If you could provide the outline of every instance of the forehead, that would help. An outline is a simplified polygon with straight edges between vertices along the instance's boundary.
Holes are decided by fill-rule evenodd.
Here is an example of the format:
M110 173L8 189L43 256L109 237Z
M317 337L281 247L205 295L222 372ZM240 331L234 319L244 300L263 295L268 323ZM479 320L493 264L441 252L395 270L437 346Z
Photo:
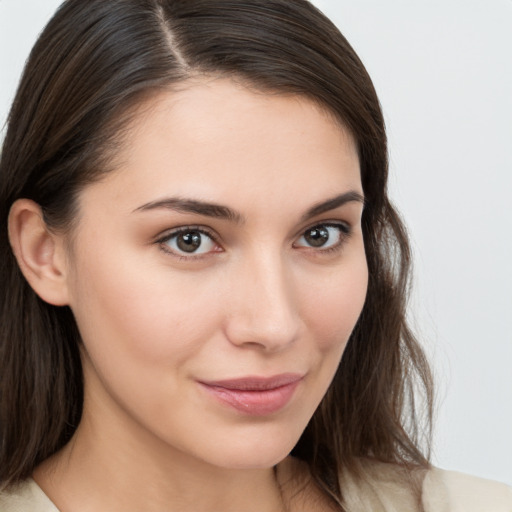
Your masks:
M159 196L176 195L218 201L247 205L258 197L283 201L283 195L303 199L305 195L310 203L321 199L326 195L333 196L333 187L340 191L361 189L356 145L351 135L331 114L311 100L301 96L264 93L223 78L190 82L179 90L162 92L140 104L134 113L117 157L117 169L93 187L103 187L105 193L114 194L118 200L129 199L144 202L158 200ZM122 195L112 190L123 190Z

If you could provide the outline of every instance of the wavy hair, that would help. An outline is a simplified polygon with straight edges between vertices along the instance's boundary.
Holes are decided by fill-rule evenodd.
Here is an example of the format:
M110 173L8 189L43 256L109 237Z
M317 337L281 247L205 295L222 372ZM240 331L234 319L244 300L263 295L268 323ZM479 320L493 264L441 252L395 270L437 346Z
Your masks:
M339 478L341 470L356 474L364 457L412 468L428 468L428 456L420 446L428 439L432 405L432 382L426 358L407 325L406 316L410 254L405 228L387 196L387 142L382 112L373 84L360 59L337 28L307 0L66 0L40 36L28 60L10 114L0 162L0 296L0 484L11 485L30 475L36 466L68 442L80 421L83 397L83 379L79 352L80 336L70 308L47 305L32 290L20 272L8 241L7 222L10 206L19 198L30 198L39 204L50 229L71 230L76 214L76 199L82 188L110 170L110 163L136 105L154 91L171 88L197 74L232 77L264 92L302 95L315 101L333 115L352 133L357 145L366 204L362 221L369 274L367 299L330 388L291 454L308 463L313 478L339 510L344 510Z

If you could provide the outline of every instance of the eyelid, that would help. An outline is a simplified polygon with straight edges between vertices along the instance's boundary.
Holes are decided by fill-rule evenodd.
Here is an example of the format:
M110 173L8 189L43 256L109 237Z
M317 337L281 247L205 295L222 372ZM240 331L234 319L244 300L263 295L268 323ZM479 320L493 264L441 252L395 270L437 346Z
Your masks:
M352 233L352 225L346 221L336 220L327 220L323 221L318 221L309 225L309 226L302 229L299 234L295 237L294 247L304 250L310 250L316 253L326 253L338 250L342 248L344 244L351 235ZM331 227L339 229L340 235L339 234L340 239L333 245L326 247L321 246L317 247L302 245L295 245L299 239L304 236L306 232L318 227Z
M224 250L219 240L220 237L210 228L200 225L183 225L163 231L155 237L153 243L158 244L161 250L167 254L183 260L191 260L204 258L214 253L223 252ZM319 253L327 253L341 248L352 233L352 224L346 221L329 219L317 221L301 229L294 238L293 246L300 249L309 250ZM197 254L193 253L179 253L164 245L170 239L179 235L191 231L196 231L210 238L213 242L221 250L215 250ZM333 227L339 229L340 233L340 239L333 245L328 247L298 246L294 244L309 230L317 227Z
M321 220L309 223L309 224L299 230L294 237L295 238L302 236L305 232L316 227L326 226L329 227L336 227L341 229L347 235L352 232L353 227L351 223L347 221L330 219Z
M196 225L185 225L169 229L161 233L154 239L154 243L159 245L160 249L167 254L172 255L183 260L188 260L199 259L207 256L212 253L221 252L216 250L198 254L192 253L189 254L176 252L165 246L165 243L171 239L183 233L187 233L193 231L198 232L210 238L216 246L222 249L222 247L218 239L218 235L208 228L204 226Z

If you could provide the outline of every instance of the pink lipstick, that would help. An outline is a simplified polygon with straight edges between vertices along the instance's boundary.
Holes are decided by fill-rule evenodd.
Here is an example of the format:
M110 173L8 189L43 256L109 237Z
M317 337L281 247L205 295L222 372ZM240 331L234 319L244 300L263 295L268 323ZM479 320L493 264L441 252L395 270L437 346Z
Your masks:
M268 378L262 377L248 377L217 381L200 381L201 386L217 400L243 413L250 415L265 415L274 413L285 407L291 399L298 385L302 379L302 375L287 373Z

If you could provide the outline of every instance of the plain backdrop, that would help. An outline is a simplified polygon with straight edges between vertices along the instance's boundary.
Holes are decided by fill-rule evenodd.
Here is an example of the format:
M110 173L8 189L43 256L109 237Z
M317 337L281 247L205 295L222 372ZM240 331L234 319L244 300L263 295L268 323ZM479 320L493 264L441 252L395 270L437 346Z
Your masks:
M386 0L316 0L316 4L336 23L361 57L374 81L384 109L390 141L391 194L409 226L415 255L415 285L410 317L433 360L438 383L438 401L434 451L435 465L512 483L512 55L512 0ZM0 124L4 123L25 60L36 37L57 6L60 0L0 0Z

